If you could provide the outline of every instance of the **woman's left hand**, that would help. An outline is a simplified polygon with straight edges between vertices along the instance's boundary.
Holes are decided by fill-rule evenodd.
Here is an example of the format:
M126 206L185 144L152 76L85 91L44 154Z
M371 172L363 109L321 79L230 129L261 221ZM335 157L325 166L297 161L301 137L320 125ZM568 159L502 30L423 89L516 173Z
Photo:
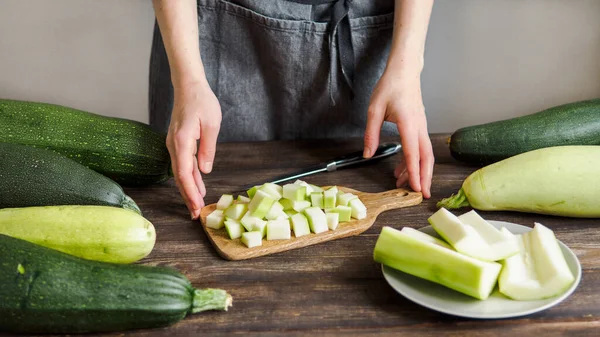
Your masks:
M386 71L381 77L372 94L368 112L367 124L364 139L364 157L371 157L379 145L380 131L384 121L392 122L397 125L402 146L403 158L398 164L394 172L397 187L404 185L408 182L413 191L422 192L424 198L430 198L430 191L434 162L434 157L427 127L427 122L422 99L420 79L418 75L414 76L407 76Z

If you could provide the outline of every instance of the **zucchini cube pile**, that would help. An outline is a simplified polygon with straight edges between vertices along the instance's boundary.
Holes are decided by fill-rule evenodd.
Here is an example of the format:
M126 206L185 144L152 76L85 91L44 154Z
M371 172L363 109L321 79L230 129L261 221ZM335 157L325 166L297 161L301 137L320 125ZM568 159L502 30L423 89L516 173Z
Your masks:
M267 183L253 187L247 191L247 196L240 195L235 198L230 194L223 194L218 201L215 210L208 215L206 221L206 226L213 229L220 229L224 227L230 239L234 240L240 238L242 243L250 248L262 245L262 240L290 240L293 232L294 237L301 237L312 233L317 234L337 229L339 224L354 219L365 219L367 212L366 207L357 195L339 190L337 186L333 186L326 189L297 179L294 183L280 185L273 183Z

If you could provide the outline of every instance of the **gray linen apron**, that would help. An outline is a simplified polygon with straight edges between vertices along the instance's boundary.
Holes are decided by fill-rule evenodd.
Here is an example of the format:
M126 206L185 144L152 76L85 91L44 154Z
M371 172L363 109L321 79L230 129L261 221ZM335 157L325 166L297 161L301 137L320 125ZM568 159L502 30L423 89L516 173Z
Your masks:
M341 0L347 8L353 58L353 78L350 84L340 62L345 55L339 55L338 40L330 34L333 25L331 21L335 2L316 5L280 0L197 0L200 50L208 82L220 102L222 113L222 122L218 142L291 139L362 137L365 129L368 105L373 88L384 71L392 39L394 0ZM155 129L166 132L169 124L173 98L168 61L157 25L155 26L150 65L149 99L150 123ZM385 122L382 134L397 134L395 126Z

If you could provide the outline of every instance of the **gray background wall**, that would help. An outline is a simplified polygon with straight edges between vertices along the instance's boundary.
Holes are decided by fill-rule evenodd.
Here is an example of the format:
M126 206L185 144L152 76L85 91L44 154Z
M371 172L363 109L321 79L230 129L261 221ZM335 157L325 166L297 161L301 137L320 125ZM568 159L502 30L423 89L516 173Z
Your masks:
M600 0L437 0L434 6L426 48L425 69L422 77L424 99L431 132L450 132L459 127L527 114L555 105L577 100L600 97ZM147 123L147 89L149 52L154 18L151 0L0 0L0 97L41 101L65 105L106 115L124 117Z

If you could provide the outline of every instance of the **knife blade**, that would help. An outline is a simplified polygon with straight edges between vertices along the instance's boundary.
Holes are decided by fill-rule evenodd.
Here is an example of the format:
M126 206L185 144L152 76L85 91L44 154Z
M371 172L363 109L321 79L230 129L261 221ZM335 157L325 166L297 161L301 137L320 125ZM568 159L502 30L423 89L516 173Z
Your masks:
M331 161L310 167L291 173L275 177L269 180L269 182L279 184L288 181L324 172L333 172L338 170L357 166L363 164L369 164L388 157L397 153L402 149L401 144L397 142L383 143L379 146L372 157L368 158L363 158L363 151L357 151L335 158ZM257 183L246 186L250 188L257 185L261 185L263 183Z

